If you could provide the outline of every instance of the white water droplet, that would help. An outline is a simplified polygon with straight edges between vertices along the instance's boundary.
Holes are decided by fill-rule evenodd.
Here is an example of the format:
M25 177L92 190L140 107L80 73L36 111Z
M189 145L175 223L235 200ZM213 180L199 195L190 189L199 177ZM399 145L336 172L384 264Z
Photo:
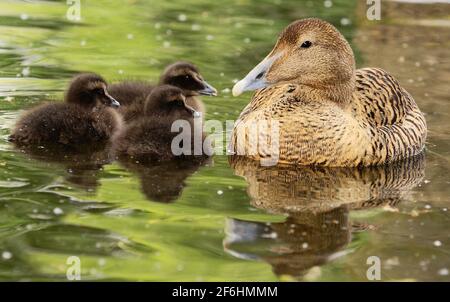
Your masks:
M54 214L57 215L62 215L64 213L62 209L60 208L54 208L53 211Z
M440 276L445 276L449 275L449 270L447 268L443 268L439 270L438 273Z
M4 260L8 260L12 258L13 257L12 253L8 251L4 251L3 253L2 251L2 257Z
M264 234L260 237L266 238L275 239L278 237L278 236L276 232L270 232L272 233Z
M22 73L23 76L28 77L30 74L30 67L27 67L23 68L21 73Z
M191 28L193 32L194 31L200 31L201 29L201 25L197 24L192 24Z
M351 24L351 20L348 18L342 18L340 21L341 25L343 26L347 26Z
M437 240L433 242L433 245L437 247L443 246L442 245L441 241Z

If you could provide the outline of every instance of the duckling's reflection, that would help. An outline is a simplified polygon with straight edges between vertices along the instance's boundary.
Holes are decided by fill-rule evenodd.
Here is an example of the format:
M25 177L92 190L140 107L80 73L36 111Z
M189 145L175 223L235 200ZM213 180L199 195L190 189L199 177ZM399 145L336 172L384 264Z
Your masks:
M88 192L95 192L99 185L99 173L104 165L112 162L114 158L111 149L110 143L100 143L98 144L92 144L88 146L76 147L69 148L58 145L47 144L44 146L35 146L17 149L21 152L27 155L30 159L37 160L44 163L53 164L63 167L66 172L64 179L69 183Z
M349 219L349 211L388 205L396 206L405 194L421 182L424 176L424 155L386 166L358 168L293 167L291 166L261 167L258 162L250 161L241 157L231 157L230 162L236 174L245 178L249 185L248 192L253 206L275 213L287 215L286 221L279 223L269 223L252 222L228 218L224 243L225 250L234 256L245 259L261 259L271 264L275 273L279 275L303 276L311 267L321 265L345 252L343 250L351 240L352 233L374 227L369 225L352 223Z
M137 163L129 159L119 158L119 162L126 168L137 175L140 179L141 183L141 190L146 197L151 201L167 203L173 202L179 198L185 186L185 180L194 173L202 166L211 164L211 159L203 158L185 158L162 162L141 163Z

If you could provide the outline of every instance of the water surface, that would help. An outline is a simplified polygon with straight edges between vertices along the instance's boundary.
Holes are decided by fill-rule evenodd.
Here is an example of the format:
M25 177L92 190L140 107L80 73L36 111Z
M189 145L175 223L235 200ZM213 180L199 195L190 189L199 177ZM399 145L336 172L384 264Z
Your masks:
M190 0L188 5L183 1L132 0L110 1L82 1L80 23L66 20L67 1L0 1L0 280L65 280L68 256L80 256L83 280L207 281L272 280L366 280L367 257L378 256L382 264L382 280L450 280L449 195L450 174L449 78L450 4L429 4L382 2L382 21L367 21L365 1L305 1L269 0L225 1ZM156 80L165 65L180 59L195 61L206 79L220 91L219 97L203 99L207 106L207 119L230 120L236 118L251 96L231 97L230 88L270 51L280 30L296 18L320 17L335 24L351 43L359 66L376 66L389 70L413 96L426 115L429 131L426 156L384 167L361 169L337 169L294 167L261 168L243 160L217 156L204 163L169 163L149 167L114 161L102 152L58 157L17 152L6 140L12 126L22 111L46 99L59 100L70 77L79 71L96 71L112 82L127 79Z

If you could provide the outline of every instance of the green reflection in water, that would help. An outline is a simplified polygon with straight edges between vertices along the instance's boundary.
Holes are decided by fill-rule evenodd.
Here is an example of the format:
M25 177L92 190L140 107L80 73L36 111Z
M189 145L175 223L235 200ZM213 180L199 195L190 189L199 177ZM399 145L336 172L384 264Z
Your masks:
M67 256L78 255L82 262L82 279L87 280L208 280L366 280L366 258L375 254L383 258L384 280L449 280L442 269L449 268L448 245L448 180L444 177L449 171L448 87L447 82L450 66L439 43L450 40L448 25L433 28L415 24L414 13L424 19L449 19L441 5L432 6L385 4L386 19L372 24L365 19L365 7L356 1L336 0L327 8L322 1L252 0L218 1L196 0L185 1L123 0L119 1L81 1L81 23L66 21L66 1L0 2L0 220L0 280L65 280ZM23 154L13 150L6 140L10 129L21 110L46 99L60 99L64 88L72 74L81 71L97 71L111 82L127 79L156 80L165 65L180 59L194 62L208 81L218 88L220 95L215 98L202 98L207 106L207 119L235 119L250 98L248 94L233 99L229 93L234 81L240 78L270 51L280 30L293 20L311 16L323 18L335 24L351 42L359 65L381 66L394 74L416 98L430 124L429 155L426 163L409 169L417 174L382 171L291 170L261 171L248 169L246 174L233 169L225 156L215 156L212 161L198 166L177 165L142 167L113 162L105 154L92 154L84 158L58 158ZM273 193L271 203L262 202L265 190ZM425 43L416 46L417 36ZM296 228L307 234L295 235ZM395 178L398 187L389 186ZM369 206L356 207L363 201Z

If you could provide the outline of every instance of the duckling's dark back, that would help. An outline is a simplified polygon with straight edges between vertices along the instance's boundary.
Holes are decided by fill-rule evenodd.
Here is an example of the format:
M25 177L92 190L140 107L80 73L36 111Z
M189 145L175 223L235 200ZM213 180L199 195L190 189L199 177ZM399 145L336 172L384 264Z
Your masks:
M109 85L108 90L111 96L118 100L121 105L120 112L124 112L124 109L128 106L132 104L137 100L143 100L146 96L150 94L155 87L156 86L148 82L140 81L125 81L120 83Z
M74 145L97 142L108 139L118 127L118 119L117 114L110 109L101 109L96 112L88 112L77 105L65 103L46 103L32 109L23 115L17 123L10 137L11 141L20 146L32 145L50 143L66 145Z
M141 162L164 161L172 159L174 156L171 147L171 142L178 133L171 132L171 125L166 121L156 118L148 119L141 118L130 125L114 140L114 148L119 155L128 157L136 161Z

